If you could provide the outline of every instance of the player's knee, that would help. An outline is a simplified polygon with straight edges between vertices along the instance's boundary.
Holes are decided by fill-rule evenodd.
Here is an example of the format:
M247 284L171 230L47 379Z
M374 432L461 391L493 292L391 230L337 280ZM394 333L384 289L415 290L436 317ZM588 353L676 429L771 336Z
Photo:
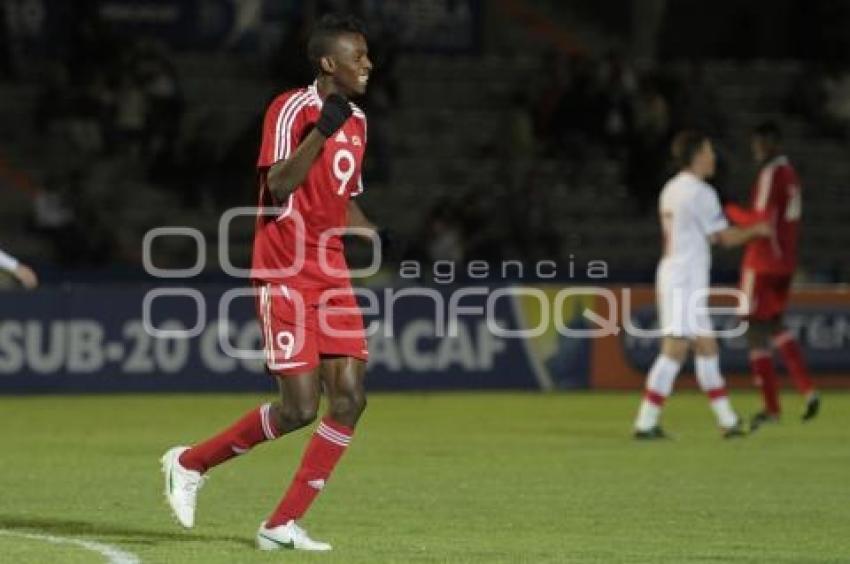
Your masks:
M365 410L367 405L367 400L365 394L361 390L357 395L355 399L354 405L356 409L358 415L362 414Z
M666 356L682 364L687 358L691 345L686 339L665 338L662 344L662 353Z
M310 407L303 407L296 410L296 422L301 426L306 426L312 424L317 418L317 414L318 410L316 406Z
M702 356L716 356L719 352L719 348L717 342L714 338L698 338L694 345L695 354Z
M312 423L316 420L318 411L318 405L311 404L298 405L288 406L281 410L280 415L282 420L281 425L286 428L298 428L306 426Z
M360 416L366 408L367 402L365 394L362 390L353 390L338 394L332 399L330 407L332 413L347 418L356 418Z

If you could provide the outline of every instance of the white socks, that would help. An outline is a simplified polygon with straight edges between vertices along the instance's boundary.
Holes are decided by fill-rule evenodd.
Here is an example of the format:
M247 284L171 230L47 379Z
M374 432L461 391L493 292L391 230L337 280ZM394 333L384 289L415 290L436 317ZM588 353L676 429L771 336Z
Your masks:
M677 375L681 367L680 363L670 358L660 354L656 359L649 372L646 383L646 391L635 422L635 429L639 431L646 431L656 426L665 400L670 394Z
M738 423L738 419L731 406L726 389L724 380L719 370L719 356L695 356L696 375L700 388L709 396L711 408L714 412L720 426L724 428L732 428Z
M663 355L658 355L649 372L646 383L646 391L635 422L635 430L646 432L657 425L664 402L671 392L677 375L681 367L680 363ZM700 387L709 397L711 407L721 428L733 428L738 422L738 418L732 408L719 367L719 356L695 356L696 377Z

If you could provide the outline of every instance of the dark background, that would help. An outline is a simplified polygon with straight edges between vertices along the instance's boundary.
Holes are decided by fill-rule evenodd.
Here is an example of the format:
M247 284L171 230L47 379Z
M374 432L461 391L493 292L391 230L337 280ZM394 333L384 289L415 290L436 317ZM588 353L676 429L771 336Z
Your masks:
M218 265L218 221L224 209L256 203L255 162L264 107L278 92L312 81L304 55L304 36L312 21L326 10L351 10L366 20L375 70L364 106L370 131L362 205L375 220L396 230L404 257L426 262L488 260L497 274L502 260L558 260L560 280L583 280L588 260L608 261L611 281L651 283L660 245L655 210L657 193L669 174L667 148L671 134L681 127L700 126L715 135L722 163L715 184L726 198L746 200L755 171L746 141L749 130L764 118L777 119L786 131L788 153L804 178L804 226L800 282L847 282L850 278L847 180L850 115L850 2L830 1L576 0L572 1L466 0L329 2L265 0L103 0L95 1L0 0L0 247L35 267L45 283L143 281L142 237L153 226L176 225L200 229L208 242L203 280L224 281ZM153 253L157 266L177 268L194 264L195 243L183 237L158 240ZM229 255L243 266L250 257L252 222L249 216L233 225ZM724 252L716 258L716 278L734 280L739 254ZM534 279L530 265L521 277ZM398 274L391 262L385 276Z

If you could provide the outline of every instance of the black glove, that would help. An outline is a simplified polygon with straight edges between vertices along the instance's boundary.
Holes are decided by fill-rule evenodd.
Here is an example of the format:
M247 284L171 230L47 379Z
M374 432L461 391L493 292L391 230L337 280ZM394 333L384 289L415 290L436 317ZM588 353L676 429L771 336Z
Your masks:
M350 104L347 99L338 94L331 94L324 100L323 105L319 119L316 124L316 128L324 137L329 138L341 127L352 113L352 109Z

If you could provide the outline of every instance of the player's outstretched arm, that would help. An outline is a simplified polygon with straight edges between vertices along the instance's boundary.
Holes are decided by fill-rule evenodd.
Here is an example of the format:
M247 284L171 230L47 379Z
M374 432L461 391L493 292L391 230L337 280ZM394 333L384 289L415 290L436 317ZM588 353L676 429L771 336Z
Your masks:
M358 204L351 199L348 204L348 227L366 229L377 233L378 229L377 226L368 219Z
M279 161L272 165L268 171L267 182L272 195L279 202L286 200L290 195L305 179L313 163L321 151L325 141L335 133L345 122L350 116L352 112L351 106L345 98L337 94L331 94L324 101L320 117L315 126L297 147L290 157L285 160Z
M35 289L38 285L38 279L34 271L28 266L20 262L15 258L0 250L0 268L9 272L27 289Z
M403 241L399 241L395 235L386 227L380 228L370 221L357 203L350 200L348 206L348 226L365 229L377 235L380 240L380 246L382 258L386 260L398 260L403 252L404 246ZM374 237L364 234L355 234L364 239L372 241Z
M316 158L319 154L326 139L314 128L304 139L288 159L279 161L272 165L269 169L267 177L267 184L272 195L276 201L281 202L285 201L295 189L303 182Z
M724 211L726 215L732 223L738 226L747 227L766 220L769 215L768 213L756 211L733 203L727 203L724 207Z
M735 247L743 245L753 239L761 237L768 237L772 235L772 227L766 222L760 222L747 227L732 226L717 232L711 236L712 242L727 248Z
M13 273L23 287L29 290L37 288L39 284L38 278L34 271L29 266L19 263L17 267L13 272Z

